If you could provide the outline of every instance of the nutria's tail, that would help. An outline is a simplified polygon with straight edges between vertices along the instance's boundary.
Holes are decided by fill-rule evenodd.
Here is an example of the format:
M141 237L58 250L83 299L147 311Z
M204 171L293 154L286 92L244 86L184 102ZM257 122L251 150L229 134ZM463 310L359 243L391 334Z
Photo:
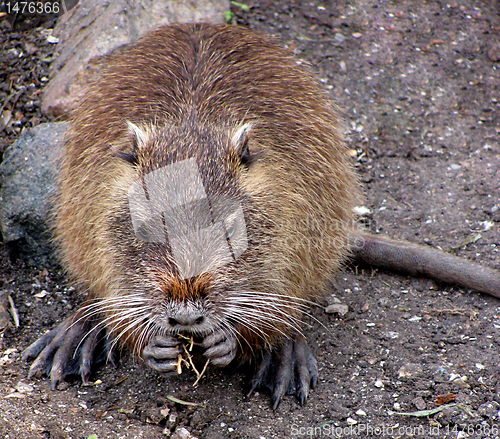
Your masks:
M500 298L500 272L438 250L407 242L395 240L367 233L356 234L356 244L353 248L353 253L356 259L377 267L397 271L401 271L413 275L422 275L440 281L468 288Z

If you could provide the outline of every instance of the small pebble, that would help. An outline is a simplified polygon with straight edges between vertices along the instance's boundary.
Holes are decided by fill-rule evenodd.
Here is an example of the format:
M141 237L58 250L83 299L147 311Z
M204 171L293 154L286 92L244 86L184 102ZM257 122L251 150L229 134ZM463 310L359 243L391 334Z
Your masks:
M367 215L371 213L371 210L368 208L364 206L357 206L353 208L354 212L359 215Z
M412 400L413 403L418 410L424 410L427 408L427 404L425 402L422 397L417 397Z
M339 303L335 303L326 307L325 312L328 314L332 314L336 313L340 315L341 317L345 316L348 312L349 310L348 305L343 304Z
M343 43L345 41L345 37L344 35L340 33L336 33L334 37L335 41L339 43Z
M387 331L382 333L383 336L389 339L397 339L401 336L400 335L398 332L394 331Z
M186 428L182 427L178 427L172 435L172 439L197 439L197 437L193 436Z
M488 57L492 62L496 62L500 61L500 44L496 43L498 44L494 44L488 51Z
M22 382L24 381L19 381L17 385L15 390L20 393L29 393L33 392L34 388L32 385Z
M494 223L490 221L486 221L479 223L483 226L483 230L486 231L490 230L494 225Z
M47 37L46 41L51 44L56 44L60 41L59 40L58 38L51 35L47 36Z
M400 367L398 371L398 377L401 378L414 378L418 376L422 373L422 367L420 364L412 363L407 363Z

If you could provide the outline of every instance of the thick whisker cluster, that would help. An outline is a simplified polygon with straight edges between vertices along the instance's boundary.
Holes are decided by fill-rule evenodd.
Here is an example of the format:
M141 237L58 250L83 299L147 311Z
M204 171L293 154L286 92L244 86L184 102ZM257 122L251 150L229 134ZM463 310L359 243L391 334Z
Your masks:
M218 298L218 306L219 312L213 313L214 330L218 328L226 332L237 340L239 347L243 351L243 343L253 352L252 344L242 335L240 327L253 334L266 345L271 346L272 336L289 337L295 334L303 335L301 329L302 322L300 316L304 314L310 315L307 311L310 305L318 305L309 300L292 297L282 294L250 290L246 291L236 291L226 291L223 296ZM165 332L164 318L157 310L158 300L141 294L129 294L120 296L94 300L81 308L78 319L72 325L78 324L84 321L92 320L96 322L86 334L106 328L114 336L110 346L110 352L119 344L131 344L136 356L140 357L142 349L151 339Z
M285 337L289 337L293 334L298 334L303 335L301 329L301 321L300 316L305 313L307 314L308 305L313 302L299 298L295 298L281 294L255 291L228 291L226 296L221 299L221 307L224 317L233 324L239 324L258 337L266 342L269 342L269 335L274 333Z
M134 354L139 355L139 351L151 334L151 328L155 323L151 318L156 302L153 298L148 298L141 294L130 294L121 296L96 299L82 307L79 311L78 317L71 326L87 321L95 321L95 325L87 332L80 343L94 331L99 331L105 328L114 336L110 348L111 353L119 342L125 344L131 339L136 338L137 342L134 348Z
M249 292L239 292L238 295L240 297L244 297L247 295L252 299L256 296L263 296L266 298L276 298L281 298L281 302L280 307L290 309L290 311L298 311L302 315L309 317L321 326L328 331L331 331L322 322L315 317L308 311L311 306L314 307L324 308L316 302L302 298L298 297L292 297L282 294L263 292L247 291ZM299 324L303 324L302 320L297 320Z
M218 327L223 329L233 336L237 341L239 347L243 352L243 346L241 341L245 342L251 352L253 352L253 349L250 343L243 337L241 335L231 324L228 320L215 316L214 320L217 324Z

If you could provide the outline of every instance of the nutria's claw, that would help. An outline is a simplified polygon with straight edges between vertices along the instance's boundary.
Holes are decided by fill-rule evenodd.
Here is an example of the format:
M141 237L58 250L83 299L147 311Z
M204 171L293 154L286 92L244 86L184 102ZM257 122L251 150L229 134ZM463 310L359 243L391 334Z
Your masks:
M205 349L204 356L209 359L211 364L222 367L227 365L232 361L233 361L236 355L238 343L237 339L233 336L228 334L224 331L216 331L205 337L202 343L202 347Z
M159 372L171 372L177 370L178 366L178 355L183 352L180 345L181 341L178 337L167 335L165 336L157 336L153 338L147 346L143 349L142 356L146 365Z
M77 312L64 320L60 325L41 337L27 348L23 353L22 358L26 361L35 359L29 370L29 378L39 377L46 375L50 377L52 389L56 389L59 382L67 376L74 375L80 375L84 384L88 383L92 367L103 360L109 351L110 341L104 329L98 329L98 321L81 318L81 313Z
M303 337L297 337L294 339L288 339L279 347L272 351L265 352L262 362L254 376L251 383L250 396L255 390L263 388L272 391L272 407L275 411L284 394L294 394L298 398L301 405L305 404L310 388L316 385L318 377L317 363L310 351L306 341Z

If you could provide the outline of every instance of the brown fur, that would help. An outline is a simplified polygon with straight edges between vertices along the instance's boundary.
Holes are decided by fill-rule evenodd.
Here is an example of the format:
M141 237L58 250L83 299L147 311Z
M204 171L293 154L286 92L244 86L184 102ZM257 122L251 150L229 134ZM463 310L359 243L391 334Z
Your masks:
M68 137L61 174L56 233L66 267L90 299L126 298L128 294L148 294L158 305L164 300L186 300L191 296L204 296L214 309L225 307L224 290L237 288L282 294L295 304L295 298L309 299L323 290L326 278L338 269L348 252L347 232L352 223L352 208L358 201L357 182L338 129L339 123L332 105L311 75L286 51L267 38L238 27L185 24L164 27L144 37L135 45L110 58L109 66L74 114L72 128ZM172 161L195 157L213 185L215 191L232 190L242 199L250 245L237 265L220 268L195 285L175 278L166 249L148 250L129 240L130 225L126 224L126 197L129 186L140 176ZM273 326L261 326L262 334L236 324L237 330L247 343L246 353L264 344L274 344L284 334L290 334L290 327L275 318ZM252 124L249 147L252 154L259 154L258 159L247 169L238 165L231 148L231 136L246 121ZM147 136L146 144L139 154L140 167L136 167L116 156L116 151L131 152L132 139L127 129L126 121L134 122ZM132 317L111 328L139 353L147 341L136 331ZM299 309L284 308L292 320L299 317ZM260 304L254 304L258 312L272 313ZM260 325L257 316L253 324ZM116 312L110 308L105 314Z

